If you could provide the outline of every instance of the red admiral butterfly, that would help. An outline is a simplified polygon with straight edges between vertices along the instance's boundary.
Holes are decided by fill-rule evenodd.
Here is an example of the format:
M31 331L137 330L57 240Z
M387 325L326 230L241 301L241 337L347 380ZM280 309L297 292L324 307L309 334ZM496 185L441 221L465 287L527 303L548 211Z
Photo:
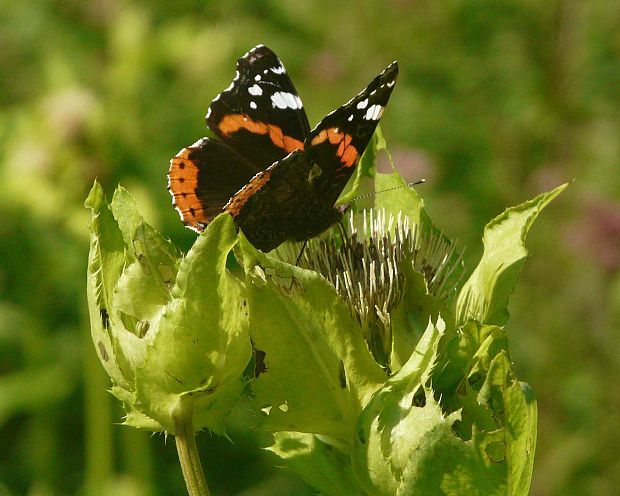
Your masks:
M224 211L232 215L235 223L254 246L264 251L272 250L286 240L303 241L319 234L340 220L343 211L334 206L377 126L394 86L399 68L394 61L360 93L341 107L326 116L312 131L301 101L282 63L273 51L260 44L238 60L236 75L230 86L213 100L206 115L206 123L219 139L203 138L181 151L172 159L168 175L168 188L173 198L173 204L188 227L200 233L216 215Z

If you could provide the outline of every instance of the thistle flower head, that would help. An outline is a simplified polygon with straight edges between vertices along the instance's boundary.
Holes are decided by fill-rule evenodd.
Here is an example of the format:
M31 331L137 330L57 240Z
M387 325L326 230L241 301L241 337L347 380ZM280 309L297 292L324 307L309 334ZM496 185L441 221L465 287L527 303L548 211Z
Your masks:
M369 209L355 216L352 212L347 218L348 229L341 224L339 231L330 236L309 240L298 262L301 267L315 271L323 275L336 289L362 327L365 338L377 362L387 367L392 346L391 323L391 314L401 301L406 283L406 265L424 276L428 293L440 298L448 298L457 282L453 276L460 264L461 254L456 251L455 245L440 233L429 229L422 229L399 211L398 215L387 214L383 209L377 210ZM282 255L291 261L295 259L290 245Z

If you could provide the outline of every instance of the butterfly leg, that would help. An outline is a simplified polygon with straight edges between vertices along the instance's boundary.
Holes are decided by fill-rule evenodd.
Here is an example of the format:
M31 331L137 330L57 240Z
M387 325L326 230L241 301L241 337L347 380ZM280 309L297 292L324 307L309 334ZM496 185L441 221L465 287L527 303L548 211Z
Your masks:
M295 263L295 266L299 266L299 262L300 262L302 256L307 244L307 240L308 239L304 240L303 244Z

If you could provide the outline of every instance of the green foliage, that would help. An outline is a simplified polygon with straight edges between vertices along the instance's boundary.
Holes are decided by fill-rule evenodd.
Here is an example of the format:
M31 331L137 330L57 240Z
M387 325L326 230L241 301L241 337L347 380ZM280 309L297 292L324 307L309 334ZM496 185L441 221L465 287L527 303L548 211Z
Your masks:
M310 432L331 437L339 445L346 446L351 442L352 430L362 407L384 379L383 373L370 354L357 324L333 287L318 274L294 267L257 252L244 238L242 245L245 267L251 263L250 275L252 282L248 287L250 294L251 323L250 332L255 348L266 353L265 362L267 369L253 382L254 404L257 410L265 409L268 413L262 424L265 429L272 431L287 431Z
M127 425L175 434L178 414L188 408L193 412L193 423L197 431L206 427L216 432L224 433L224 419L243 388L241 375L250 357L250 346L247 334L247 303L242 296L243 284L225 270L226 258L237 239L230 218L223 216L212 223L182 260L175 247L144 222L137 211L135 203L124 189L118 188L110 205L105 200L101 187L96 182L86 202L92 213L92 230L88 277L88 293L92 338L101 361L113 382L112 393L125 404Z
M508 319L507 305L509 296L513 291L527 256L527 251L524 245L526 235L541 209L543 208L566 188L565 184L548 193L544 193L521 205L509 209L491 221L485 228L483 242L485 249L481 260L462 290L457 301L457 321L462 324L470 318L482 323L505 325Z
M175 434L180 417L190 415L195 431L205 428L224 433L224 421L239 398L242 386L241 375L254 348L255 360L250 405L261 429L276 434L270 450L287 462L288 466L325 495L356 494L388 495L437 494L454 495L528 494L531 478L536 438L537 405L528 386L517 381L510 360L505 332L500 326L484 324L490 315L502 315L525 256L524 238L540 210L566 186L511 209L490 223L485 233L485 252L479 265L460 292L456 311L451 310L453 299L433 295L426 271L417 272L414 265L400 265L405 288L390 325L394 371L391 375L376 362L367 345L363 322L356 321L340 293L319 273L297 267L255 249L242 234L236 235L231 217L223 213L210 224L185 257L142 219L133 200L123 188L118 188L109 206L99 185L95 184L86 203L93 215L88 278L88 294L93 343L113 383L112 393L125 404L127 425ZM380 208L387 214L413 216L415 232L435 231L417 194L406 188L403 193L382 198ZM388 177L377 173L375 187L405 185L396 173ZM232 250L244 271L233 275L225 265ZM329 261L328 246L309 245L307 249L323 249ZM460 316L446 323L441 314ZM420 337L419 322L428 322ZM367 153L375 155L374 142ZM497 277L481 277L486 272Z

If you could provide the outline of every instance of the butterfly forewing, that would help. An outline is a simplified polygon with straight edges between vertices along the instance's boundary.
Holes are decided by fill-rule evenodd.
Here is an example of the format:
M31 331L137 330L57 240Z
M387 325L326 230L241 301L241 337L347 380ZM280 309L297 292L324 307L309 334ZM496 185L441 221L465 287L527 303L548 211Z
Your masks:
M319 166L323 170L322 181L318 181L317 186L322 188L327 200L334 203L340 195L372 136L387 104L396 81L398 70L397 62L393 62L361 92L344 105L326 116L309 134L305 143L305 148L308 159Z
M237 63L237 72L231 85L212 101L206 117L207 125L224 141L259 167L263 169L297 149L302 149L304 140L309 131L309 126L302 102L282 63L275 53L265 46L259 45L245 54Z

